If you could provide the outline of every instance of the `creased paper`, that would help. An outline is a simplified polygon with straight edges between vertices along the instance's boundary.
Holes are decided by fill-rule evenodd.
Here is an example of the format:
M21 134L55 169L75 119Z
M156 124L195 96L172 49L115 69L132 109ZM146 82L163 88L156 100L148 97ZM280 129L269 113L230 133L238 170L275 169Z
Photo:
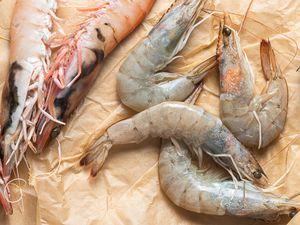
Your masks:
M171 4L173 0L157 0L151 12L140 27L133 33L104 61L97 81L83 102L70 119L57 140L53 140L47 149L41 155L27 154L27 160L30 166L29 170L23 164L19 169L21 178L27 181L26 185L17 181L11 186L13 200L17 200L20 196L18 185L22 187L23 201L14 204L14 215L6 217L1 210L0 224L7 225L21 224L30 225L58 225L143 224L195 224L202 225L231 224L252 225L265 224L265 222L242 218L200 215L181 209L170 202L160 189L157 170L157 165L160 143L158 139L148 140L138 145L117 146L113 148L102 170L96 178L90 178L88 169L79 168L79 161L88 142L102 133L109 126L120 119L132 116L134 112L121 105L116 90L116 75L121 63L131 50L151 29ZM259 45L261 38L269 38L276 51L276 56L288 82L289 94L288 118L284 131L276 141L266 149L254 152L268 176L270 184L276 181L295 160L294 165L285 179L285 185L275 193L279 195L291 196L299 192L300 180L300 158L299 121L300 103L300 72L295 72L300 63L299 55L290 63L295 54L296 48L295 42L300 41L300 2L293 0L254 0L240 35L244 49L256 74L257 93L261 90L265 83L260 66ZM168 67L168 71L186 71L215 53L220 14L216 13L194 31L184 50L179 54L183 56ZM2 87L8 71L9 40L9 29L11 16L15 1L9 0L1 0L0 5L0 61L1 65L0 80ZM60 3L57 15L66 20L62 25L67 33L76 29L76 25L83 19L76 8L94 5L92 0L71 0ZM219 111L218 92L218 74L214 70L206 77L204 90L196 103L217 116ZM217 0L206 5L206 9L215 9L216 12L223 11L238 15L232 16L234 23L240 24L250 1ZM300 214L289 223L295 225L300 223ZM61 147L62 161L58 161L58 142ZM283 219L276 224L287 224L288 219Z

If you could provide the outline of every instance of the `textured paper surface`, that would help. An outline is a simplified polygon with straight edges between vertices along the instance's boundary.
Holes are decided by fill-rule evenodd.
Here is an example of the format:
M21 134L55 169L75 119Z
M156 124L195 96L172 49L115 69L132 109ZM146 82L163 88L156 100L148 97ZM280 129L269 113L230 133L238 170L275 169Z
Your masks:
M31 154L27 156L30 167L29 172L24 164L20 169L21 177L27 180L27 185L21 184L23 192L23 205L19 203L14 204L14 215L6 218L0 210L0 224L9 225L18 224L35 225L130 224L191 224L206 225L227 224L256 225L264 222L238 218L200 215L183 210L173 205L161 191L158 178L157 165L160 143L158 139L148 140L138 145L130 145L114 147L99 175L93 179L89 177L89 170L80 168L78 163L86 145L93 135L95 137L106 129L111 123L134 114L120 104L116 91L116 81L115 77L121 62L135 45L146 35L173 1L169 0L157 0L150 14L140 27L121 44L105 61L97 81L83 102L76 111L58 138L62 152L62 160L58 168L58 143L54 140L46 151L38 156ZM260 66L259 51L260 38L270 38L289 85L289 98L288 119L284 131L278 140L265 150L255 152L271 183L278 179L295 159L295 164L285 181L286 185L276 193L291 196L299 191L300 179L299 149L300 141L298 137L300 124L299 116L300 108L300 72L295 72L300 63L299 55L288 67L289 61L293 56L296 49L295 44L283 35L287 35L295 40L300 40L300 2L293 0L254 0L248 17L261 22L265 27L248 18L241 34L242 44L256 75L257 92L265 85ZM215 53L218 24L218 17L212 17L196 29L183 52L184 59L180 59L170 65L169 70L185 71L191 67L187 65L196 64ZM15 0L1 0L0 5L0 61L1 65L0 76L1 86L7 75L9 48L8 44L10 19ZM75 24L83 19L76 10L77 6L90 6L95 1L79 0L71 0L59 5L58 15L68 21L63 25L68 33L76 28ZM197 103L212 113L218 115L218 98L211 93L218 93L218 77L216 72L212 72L205 80L205 87L211 91L203 91ZM216 0L214 4L210 4L205 7L243 15L250 0ZM18 188L11 186L14 200L20 198ZM300 214L288 224L300 224ZM234 22L240 24L242 16L234 16ZM282 220L276 224L287 224L289 220Z

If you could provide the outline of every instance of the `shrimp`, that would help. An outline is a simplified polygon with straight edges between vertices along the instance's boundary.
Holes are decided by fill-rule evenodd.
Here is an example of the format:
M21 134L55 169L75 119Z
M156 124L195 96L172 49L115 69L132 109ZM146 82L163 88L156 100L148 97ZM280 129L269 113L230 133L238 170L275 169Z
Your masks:
M48 86L46 96L46 106L45 111L60 121L65 122L87 93L97 77L96 68L111 51L131 32L138 26L150 10L155 0L134 0L130 1L126 0L105 0L98 7L82 10L90 13L89 17L83 22L77 31L64 38L48 73L45 78ZM35 146L40 153L48 141L56 137L60 133L61 124L55 122L44 115L39 118L37 129L38 131L37 140Z
M131 118L112 125L100 139L95 144L80 162L81 165L87 165L92 163L91 175L95 176L101 168L107 156L109 151L113 145L133 143L139 143L147 138L151 137L174 138L183 141L190 146L196 154L201 155L202 150L219 158L219 162L237 172L245 178L253 181L258 180L265 174L251 153L243 146L236 139L217 117L215 117L206 112L200 107L192 106L179 102L164 102L137 114Z
M261 58L261 62L264 76L267 81L267 85L263 90L261 95L255 95L254 91L255 79L254 74L251 68L246 55L242 50L238 34L231 26L231 22L229 16L225 16L225 20L224 25L220 26L219 38L217 52L219 64L220 78L220 89L221 93L220 98L221 118L225 126L227 126L239 141L248 147L261 148L265 147L278 137L284 127L287 115L288 99L288 89L286 81L280 69L269 41L262 40L260 48Z
M176 0L168 11L154 27L145 39L138 43L131 53L127 57L121 66L117 75L117 92L123 104L138 112L163 102L176 100L181 101L185 100L195 89L205 75L207 71L216 65L216 60L215 56L212 57L200 64L188 73L184 74L165 72L159 72L172 61L177 58L176 54L186 45L188 39L195 27L199 25L203 20L196 23L198 15L206 0ZM97 138L92 138L87 146L92 146Z
M169 141L165 140L163 142L159 159L159 175L161 187L171 201L178 206L194 212L215 215L228 215L248 217L270 221L274 221L278 219L280 215L289 214L290 217L294 216L300 207L299 203L283 197L277 197L273 194L267 193L248 182L237 181L235 182L227 180L222 174L217 173L216 168L211 168L207 170L200 171L197 166L193 164L187 146L182 143L175 150L175 146Z
M136 111L141 111L162 102L171 101L183 101L192 93L196 86L201 80L205 74L198 68L187 74L172 73L160 71L176 58L176 54L184 47L191 33L196 26L195 23L200 10L204 4L206 0L177 0L171 9L151 31L147 37L137 45L129 55L121 66L117 78L117 91L122 103ZM211 59L201 65L204 69L213 67L216 60L213 56Z
M2 163L1 168L1 178L4 180L0 182L1 189L0 194L0 199L7 214L11 214L12 210L11 206L8 202L9 193L4 184L8 182L13 168L18 165L22 158L24 153L29 146L35 152L33 144L36 137L36 133L35 126L40 115L44 102L43 96L45 91L44 78L49 66L49 59L51 55L51 51L47 43L52 36L51 32L53 19L57 4L56 0L17 0L15 7L12 21L10 34L11 38L10 45L10 67L8 77L5 83L2 94L1 111L1 134L0 138L1 144L1 150L0 155Z

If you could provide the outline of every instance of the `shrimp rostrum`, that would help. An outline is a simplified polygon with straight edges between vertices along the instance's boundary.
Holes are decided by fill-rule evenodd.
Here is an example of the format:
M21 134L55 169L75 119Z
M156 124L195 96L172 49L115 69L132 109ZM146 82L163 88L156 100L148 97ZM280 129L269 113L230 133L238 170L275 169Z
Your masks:
M129 55L121 66L117 78L117 91L122 103L136 111L141 111L162 102L171 101L183 101L192 93L196 86L204 76L206 71L215 65L215 57L210 58L202 63L192 71L185 74L162 71L169 63L175 59L178 52L183 49L195 27L203 21L196 23L199 13L206 0L177 0L172 7L154 27L146 38L139 43Z
M200 107L192 106L179 102L165 102L150 108L142 112L137 114L131 118L112 125L100 139L95 144L81 161L81 165L87 165L92 163L92 168L91 172L92 176L96 175L102 166L107 156L109 151L113 145L133 143L139 143L147 138L152 137L173 138L184 141L197 154L201 157L202 150L218 158L219 162L237 172L240 176L253 181L258 181L264 174L262 169L251 153L242 145L238 141L226 127L222 123L218 118L213 116L206 112Z
M51 50L46 43L50 40L52 25L52 21L57 4L55 0L17 0L14 11L10 33L11 38L10 43L10 66L9 73L2 92L1 113L1 148L0 155L2 163L1 172L1 177L4 181L0 183L1 188L0 199L7 214L13 213L8 198L8 191L5 185L8 181L15 164L17 167L28 147L35 151L34 143L36 138L36 133L35 126L44 106L44 77L47 71L51 54Z
M104 59L111 51L141 23L152 7L154 0L134 0L130 1L126 0L111 1L105 0L100 2L97 7L83 10L88 13L87 18L80 26L77 30L61 40L60 46L48 72L45 78L47 84L46 103L45 111L53 117L62 122L66 122L69 117L83 99L97 78L97 72ZM38 134L36 143L36 147L39 152L44 148L48 141L54 138L59 134L62 124L50 119L46 116L42 116L38 122Z
M267 80L267 84L260 95L255 95L254 91L255 83L255 77L249 63L246 55L242 49L238 33L231 26L230 18L226 14L224 23L220 28L217 54L218 56L220 76L220 92L221 90L220 100L221 118L223 122L231 131L239 141L248 147L262 148L268 145L279 136L283 129L286 121L288 101L288 89L286 81L276 61L274 52L269 41L263 40L260 45L261 63L264 76Z
M267 192L260 188L256 187L249 182L237 181L230 181L214 167L206 169L198 168L192 160L188 147L181 142L176 148L170 140L164 140L162 146L158 164L160 183L161 187L172 202L178 206L194 212L215 215L229 215L262 219L269 222L277 220L280 215L288 214L291 217L295 215L300 207L300 204L287 198L279 197Z

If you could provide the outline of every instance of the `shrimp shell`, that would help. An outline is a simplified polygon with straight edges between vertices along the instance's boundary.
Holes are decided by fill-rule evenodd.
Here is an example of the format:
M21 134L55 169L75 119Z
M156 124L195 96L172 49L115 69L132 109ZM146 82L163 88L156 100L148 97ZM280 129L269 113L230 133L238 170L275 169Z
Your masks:
M235 30L230 27L230 22L228 16L225 19L225 25L221 26L220 30L218 48L218 56L220 76L220 88L221 92L220 99L221 118L223 122L231 131L239 141L248 147L261 148L268 146L271 142L275 140L283 130L286 120L288 104L288 89L286 81L282 74L269 41L262 40L261 45L261 61L262 67L267 84L261 95L255 95L254 91L255 83L255 77L247 58L246 54L243 52L238 34Z
M211 168L207 171L201 171L192 163L191 156L186 145L180 142L180 147L175 150L175 146L168 140L164 140L162 146L158 164L160 183L161 187L172 202L178 206L193 212L215 215L229 215L254 218L269 221L276 221L280 215L287 214L293 216L300 207L300 204L286 198L280 197L267 193L247 182L239 181L235 182L222 179L219 174L211 170L217 168Z
M150 137L175 138L183 141L193 149L197 154L201 154L202 150L213 155L220 155L225 156L220 158L221 162L233 170L238 169L241 175L251 180L257 180L261 178L264 173L262 169L248 150L237 141L237 140L222 123L221 120L204 111L201 107L192 106L179 102L165 102L150 108L142 112L137 114L131 118L117 123L107 129L106 133L100 138L81 161L80 164L85 165L92 163L92 176L96 175L102 166L108 154L109 149L114 145L133 143L139 143ZM233 165L232 161L236 164L237 168Z
M89 17L83 22L78 30L62 40L62 45L59 49L48 73L46 77L48 88L46 95L48 98L46 112L64 123L86 95L97 78L98 73L94 72L107 55L127 36L141 23L152 7L154 0L134 0L130 1L126 0L110 1L100 1L101 5L91 9L87 9L84 11L90 11ZM60 133L61 125L44 116L39 119L36 147L39 152L44 148L48 141L56 137Z
M182 74L160 71L167 66L174 59L176 54L184 47L191 33L195 27L195 23L199 13L206 0L177 0L172 8L164 16L158 24L154 27L146 38L138 44L128 56L120 68L117 78L117 86L118 94L123 104L138 112L163 102L170 101L183 101L192 93L196 86L206 73L195 70L187 74ZM215 61L214 57L210 62L206 62L208 67L212 67Z

